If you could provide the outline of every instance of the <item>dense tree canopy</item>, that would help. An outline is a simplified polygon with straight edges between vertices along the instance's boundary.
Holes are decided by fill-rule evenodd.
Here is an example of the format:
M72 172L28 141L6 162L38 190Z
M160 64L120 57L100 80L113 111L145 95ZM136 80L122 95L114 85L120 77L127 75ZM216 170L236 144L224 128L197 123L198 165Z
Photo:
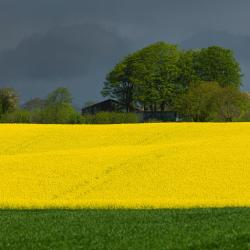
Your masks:
M187 90L190 85L196 82L201 80L196 73L194 65L195 64L195 60L199 51L190 50L186 51L182 51L178 62L179 74L177 82L182 85L182 90Z
M137 52L133 55L134 59L133 61L134 65L133 67L132 78L135 85L135 90L134 97L136 101L147 110L148 109L152 111L163 110L171 104L173 97L176 93L178 88L178 84L177 80L179 75L178 63L180 55L180 51L178 50L177 46L160 42L149 46Z
M198 53L196 52L194 56L194 70L199 80L208 81L214 81L218 82L222 86L226 86L233 85L239 87L241 83L241 72L240 67L238 63L235 59L231 50L216 46L212 46L207 48L201 49Z
M180 51L178 50L177 46L159 42L138 51L128 56L115 66L113 70L107 75L106 81L102 93L105 96L109 96L118 100L125 104L128 111L135 105L140 105L146 109L155 110L159 108L163 110L167 104L172 101L172 97L177 88L177 81L179 74L178 63L180 55Z
M191 85L196 85L203 81L210 82L216 82L221 86L231 86L239 87L241 83L241 73L239 65L235 59L231 50L226 49L216 46L209 47L204 49L183 51L179 50L177 46L162 42L158 42L142 49L128 56L115 66L107 76L105 84L102 93L105 96L109 96L118 100L126 105L127 111L132 110L134 106L139 106L147 110L156 111L160 110L162 111L173 108L173 104L178 95L187 91Z

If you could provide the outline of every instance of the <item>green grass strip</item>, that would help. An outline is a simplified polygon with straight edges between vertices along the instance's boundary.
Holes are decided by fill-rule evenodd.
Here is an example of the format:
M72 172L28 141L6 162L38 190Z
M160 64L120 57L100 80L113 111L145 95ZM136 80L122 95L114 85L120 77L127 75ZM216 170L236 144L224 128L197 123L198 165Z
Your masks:
M239 250L250 249L250 208L216 208L214 209L177 209L143 210L108 209L56 210L0 210L0 249L80 249L151 249L230 249Z

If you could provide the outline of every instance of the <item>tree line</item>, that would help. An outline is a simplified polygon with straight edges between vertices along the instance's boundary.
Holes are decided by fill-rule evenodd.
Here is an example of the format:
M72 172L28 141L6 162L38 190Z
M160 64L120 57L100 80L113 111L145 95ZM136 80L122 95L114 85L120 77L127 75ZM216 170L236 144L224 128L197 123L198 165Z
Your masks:
M49 94L45 99L35 98L20 106L18 93L12 88L0 88L0 122L47 123L114 123L137 122L136 114L131 113L136 109L153 112L160 111L174 111L181 115L183 120L194 121L230 121L237 120L245 121L250 119L250 106L249 95L241 91L242 76L240 67L231 50L216 46L195 50L180 50L178 46L162 42L157 42L125 57L108 73L101 93L105 97L110 97L119 101L125 106L128 114L116 114L104 113L83 116L73 108L71 93L65 88L58 88Z
M218 46L213 46L206 48L194 50L181 50L175 45L169 44L162 42L158 42L135 52L122 59L107 75L102 92L103 96L108 96L122 102L126 107L127 111L133 111L135 107L139 107L146 111L176 111L188 120L197 121L221 120L228 121L235 119L246 119L249 108L249 99L247 94L240 91L242 76L239 63L235 59L232 51Z
M95 114L80 115L80 112L76 111L72 103L72 96L67 88L60 87L49 93L45 99L35 98L28 101L23 105L19 106L19 98L18 94L14 89L10 88L4 88L0 89L0 122L5 123L29 123L52 124L95 124L130 123L134 123L139 121L137 115L132 113L122 113L102 112Z
M32 99L21 106L19 104L19 95L14 89L10 88L2 88L0 91L0 122L12 122L35 123L76 123L80 116L73 107L72 102L72 98L70 92L65 88L58 88L49 94L44 100L37 98Z

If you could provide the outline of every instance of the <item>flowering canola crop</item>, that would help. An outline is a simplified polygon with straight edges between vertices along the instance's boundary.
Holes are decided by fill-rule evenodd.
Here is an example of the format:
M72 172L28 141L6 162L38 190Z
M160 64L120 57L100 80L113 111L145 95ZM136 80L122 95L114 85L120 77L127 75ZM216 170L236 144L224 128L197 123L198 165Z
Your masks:
M153 124L102 125L0 125L0 208L37 208L60 207L76 208L91 207L126 207L130 208L150 207L154 208L177 207L193 207L250 206L250 123L151 123Z

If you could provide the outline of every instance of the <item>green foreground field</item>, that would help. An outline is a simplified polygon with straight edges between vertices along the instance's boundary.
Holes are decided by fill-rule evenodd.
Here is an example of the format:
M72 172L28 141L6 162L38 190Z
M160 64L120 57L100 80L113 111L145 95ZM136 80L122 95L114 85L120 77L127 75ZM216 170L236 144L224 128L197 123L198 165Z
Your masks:
M135 210L100 210L96 209L90 210L0 210L0 249L152 249L238 249L242 250L246 249L250 249L250 208L226 208L220 209L191 209Z

